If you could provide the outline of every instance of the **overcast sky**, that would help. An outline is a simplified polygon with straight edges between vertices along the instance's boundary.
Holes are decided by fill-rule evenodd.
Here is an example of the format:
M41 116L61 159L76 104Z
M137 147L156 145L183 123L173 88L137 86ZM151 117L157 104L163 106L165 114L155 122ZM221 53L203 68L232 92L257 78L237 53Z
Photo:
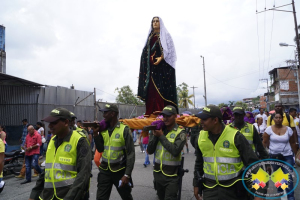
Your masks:
M201 55L205 58L207 93L208 104L227 103L231 100L237 101L247 97L254 97L266 92L266 83L259 82L260 79L269 77L268 72L275 67L285 66L285 60L294 58L294 47L279 47L280 42L294 44L293 39L295 35L293 13L270 11L256 15L256 9L260 11L265 9L265 1L259 1L257 5L255 0L218 0L210 1L206 0L186 1L146 1L138 0L134 1L66 0L51 0L46 1L38 0L1 0L0 7L0 23L6 27L7 74L30 80L39 83L48 85L69 87L74 83L75 89L89 91L97 88L97 99L114 103L117 94L115 88L128 85L137 93L140 58L153 16L160 16L173 39L177 53L176 74L177 85L184 82L191 86L195 85L196 107L204 106L204 90L203 71ZM292 0L276 0L275 6L287 4ZM275 0L266 0L266 8L272 8ZM296 1L296 11L300 12L300 3ZM281 9L292 10L291 5Z

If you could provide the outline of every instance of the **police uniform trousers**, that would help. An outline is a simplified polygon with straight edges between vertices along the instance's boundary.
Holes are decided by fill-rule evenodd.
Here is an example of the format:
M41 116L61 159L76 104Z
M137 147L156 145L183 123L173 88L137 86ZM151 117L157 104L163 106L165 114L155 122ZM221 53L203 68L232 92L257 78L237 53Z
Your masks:
M242 181L239 181L233 185L229 187L223 187L218 185L213 188L206 188L206 186L203 190L203 199L206 200L246 200L251 199L251 196L244 187L242 183Z
M105 171L100 169L97 180L98 181L97 190L97 200L108 200L110 196L112 188L112 187L114 184L119 194L123 200L133 200L131 193L131 189L132 190L130 186L120 187L119 189L119 182L124 175L125 173L125 169L121 170L117 172L112 172L109 170L105 170Z
M160 200L176 200L177 198L178 189L179 185L178 186L179 178L178 176L169 177L171 176L166 176L161 172L153 172L154 176L154 185L157 192L157 194Z

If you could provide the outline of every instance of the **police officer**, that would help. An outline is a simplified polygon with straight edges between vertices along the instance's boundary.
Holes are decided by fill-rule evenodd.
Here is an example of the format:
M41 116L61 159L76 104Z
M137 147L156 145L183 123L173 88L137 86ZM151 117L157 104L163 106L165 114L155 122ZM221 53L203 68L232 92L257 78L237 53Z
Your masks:
M103 117L105 121L104 125L108 127L104 128L101 126L93 129L94 137L95 144L98 152L103 152L102 157L101 163L99 167L100 171L98 175L98 179L97 200L105 200L109 199L112 187L114 184L116 188L122 199L130 200L133 199L131 193L131 184L132 186L131 176L134 165L135 159L135 152L133 140L129 127L123 124L118 121L118 115L119 111L117 106L113 104L106 104L104 108L99 110L103 112ZM102 121L99 125L103 125Z
M72 112L70 112L71 115L70 128L77 131L77 132L81 132L81 133L85 134L86 137L89 144L90 144L89 136L87 131L84 129L78 126L75 126L75 119L77 119L76 115Z
M178 185L179 178L178 174L178 170L181 164L181 152L183 148L186 143L186 134L185 130L177 125L175 120L177 116L177 112L175 107L169 105L165 107L161 113L163 115L163 119L165 126L165 130L156 130L150 133L149 141L147 149L148 153L151 154L155 153L154 176L154 183L157 194L160 200L172 200L177 199Z
M219 107L212 105L204 108L202 112L196 116L200 118L203 130L200 132L198 140L195 145L196 157L194 176L193 184L194 188L194 194L197 200L202 199L202 196L198 194L199 190L199 186L204 186L203 191L203 198L206 200L214 200L218 199L227 200L235 200L246 199L247 193L243 185L241 180L243 169L252 163L258 160L258 159L245 137L238 130L224 124L222 121L222 115ZM198 185L198 174L204 178L203 185Z
M269 156L262 144L261 138L258 133L255 127L251 124L244 121L245 114L245 110L241 107L240 107L237 106L233 108L234 121L228 125L238 130L243 134L248 141L254 152L258 152L261 159L265 159L269 158Z
M39 177L30 195L30 199L54 200L61 199L83 200L88 199L88 190L89 186L91 165L90 166L91 156L91 151L85 135L74 130L70 129L69 125L71 118L70 112L64 108L57 108L52 110L49 116L42 120L49 123L49 127L54 136L49 142L46 154L45 169Z

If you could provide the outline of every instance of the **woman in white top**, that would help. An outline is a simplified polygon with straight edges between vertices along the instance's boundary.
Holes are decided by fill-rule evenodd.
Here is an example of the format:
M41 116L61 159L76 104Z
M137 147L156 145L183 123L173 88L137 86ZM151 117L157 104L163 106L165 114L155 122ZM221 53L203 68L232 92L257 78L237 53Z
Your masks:
M289 127L282 125L283 117L282 113L276 113L274 117L274 119L275 125L272 125L266 128L265 132L263 135L263 144L264 146L269 148L269 153L270 155L275 154L279 154L279 153L283 155L283 160L292 166L294 166L293 152L295 155L297 151L296 146L296 142L294 137L292 137L293 133L293 130ZM293 190L293 183L291 175L290 177L288 178L292 180L288 182L288 187L285 191L290 194L287 195L288 200L294 200L294 192L289 193L292 188ZM278 168L278 166L273 166L273 171L276 171ZM282 169L285 174L286 173L288 172L283 166ZM281 187L278 191L282 191Z
M257 117L257 123L255 123L253 124L257 130L257 131L259 134L262 140L262 136L266 128L263 123L263 118L261 117Z

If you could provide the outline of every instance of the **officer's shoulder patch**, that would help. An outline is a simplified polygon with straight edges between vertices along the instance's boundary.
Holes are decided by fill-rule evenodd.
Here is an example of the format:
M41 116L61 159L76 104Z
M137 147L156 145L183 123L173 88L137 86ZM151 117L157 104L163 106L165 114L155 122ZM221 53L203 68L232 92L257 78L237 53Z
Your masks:
M182 141L186 140L186 134L185 133L181 133L180 136L180 138Z

